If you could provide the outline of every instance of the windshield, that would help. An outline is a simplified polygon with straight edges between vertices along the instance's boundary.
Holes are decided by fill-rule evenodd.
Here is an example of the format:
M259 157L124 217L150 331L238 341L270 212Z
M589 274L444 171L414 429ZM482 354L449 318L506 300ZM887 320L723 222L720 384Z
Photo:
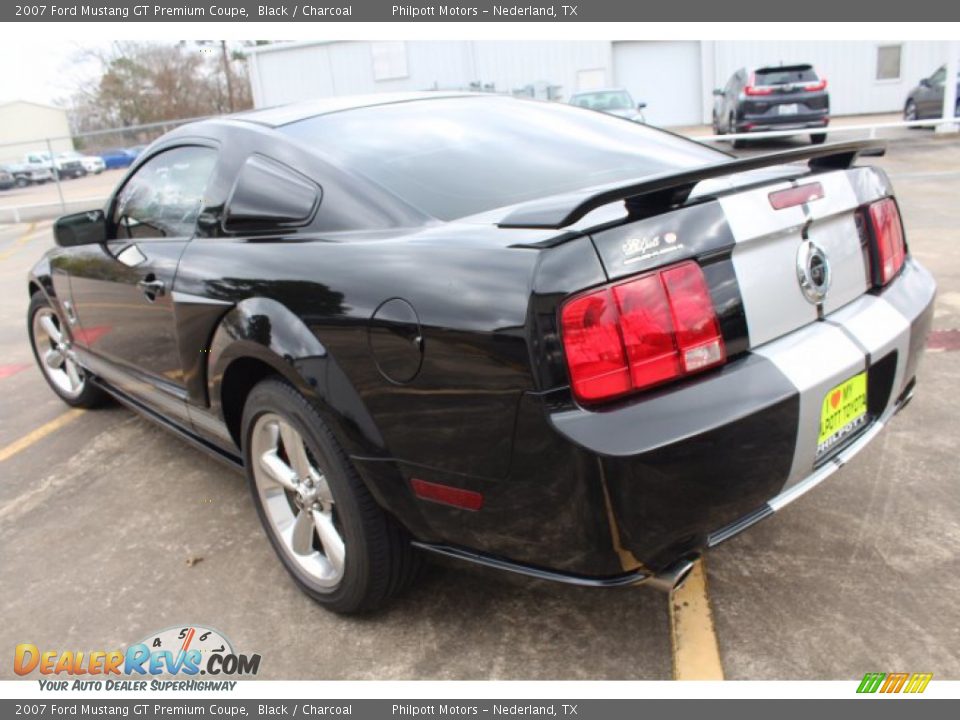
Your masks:
M348 171L364 175L423 212L440 219L449 220L542 197L609 183L625 182L668 171L690 168L720 161L728 156L688 140L622 119L561 104L496 97L454 98L388 104L322 115L281 126L278 130L298 139L342 165Z
M572 103L577 106L595 110L606 111L632 109L634 106L632 99L626 91L618 90L620 91L607 91L585 94L579 94L574 96Z

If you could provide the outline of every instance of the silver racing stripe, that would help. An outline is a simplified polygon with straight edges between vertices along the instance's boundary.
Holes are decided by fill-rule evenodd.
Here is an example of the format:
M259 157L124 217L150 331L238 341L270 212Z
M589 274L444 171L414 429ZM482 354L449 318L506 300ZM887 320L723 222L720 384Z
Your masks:
M827 321L840 327L852 336L869 355L874 362L895 350L898 354L898 361L891 394L891 403L906 380L903 376L910 343L910 321L883 298L871 295L865 295L830 315Z
M845 380L866 369L866 356L859 346L841 329L829 323L815 322L797 331L754 350L754 354L760 355L771 361L797 389L799 396L799 411L796 443L790 471L784 488L788 488L810 475L815 463L823 399L830 390Z
M818 308L826 315L864 294L869 284L868 262L856 227L855 210L863 203L857 192L864 193L864 183L859 183L856 192L847 171L833 171L794 181L781 182L719 198L735 243L732 256L747 322L750 346L755 348L818 319ZM804 239L809 239L826 253L831 271L832 283L821 309L805 297L796 278L797 253ZM824 196L811 202L778 210L773 209L768 196L774 192L813 182L820 183Z

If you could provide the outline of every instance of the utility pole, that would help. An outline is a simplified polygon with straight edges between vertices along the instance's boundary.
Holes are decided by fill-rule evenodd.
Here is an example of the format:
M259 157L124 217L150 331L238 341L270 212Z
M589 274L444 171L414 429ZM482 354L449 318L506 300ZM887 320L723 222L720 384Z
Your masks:
M223 66L227 90L228 102L228 109L231 113L235 111L232 77L230 66L227 44L225 40L221 40L221 49Z
M946 76L944 82L944 97L942 115L943 123L935 127L937 133L957 133L960 128L956 117L957 99L957 89L958 71L960 71L960 42L951 41L946 43L948 55L946 61Z

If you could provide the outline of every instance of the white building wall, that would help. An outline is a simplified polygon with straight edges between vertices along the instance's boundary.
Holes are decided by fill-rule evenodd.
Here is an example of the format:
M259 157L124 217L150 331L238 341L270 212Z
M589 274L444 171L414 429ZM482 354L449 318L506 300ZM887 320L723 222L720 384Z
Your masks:
M375 79L373 67L373 42L359 42L297 43L255 53L251 65L251 78L255 107L268 107L310 98L353 94L434 89L466 89L471 82L493 84L498 92L510 92L530 84L541 83L561 86L561 97L565 99L576 90L579 71L599 69L606 73L609 63L609 42L517 42L511 41L479 42L405 41L407 72L403 78Z
M646 102L644 113L647 123L659 126L694 125L701 123L702 108L701 89L701 43L697 41L628 41L613 43L613 85L626 88L636 102Z
M0 104L0 162L21 162L25 153L37 151L48 151L45 139L51 138L51 147L55 153L74 149L65 109L24 101L15 101Z
M406 59L405 75L383 80L374 77L373 42L306 42L260 48L251 58L251 83L256 107L268 107L316 97L430 89L466 89L472 81L494 85L498 92L509 92L531 84L559 85L560 100L567 100L574 91L605 85L625 85L637 99L648 102L647 116L651 123L667 125L709 123L713 105L712 89L723 86L737 68L779 63L810 62L828 79L833 115L900 111L908 91L945 61L946 42L903 42L900 79L876 80L877 46L890 43L814 41L701 41L683 42L635 41L408 41L403 43Z

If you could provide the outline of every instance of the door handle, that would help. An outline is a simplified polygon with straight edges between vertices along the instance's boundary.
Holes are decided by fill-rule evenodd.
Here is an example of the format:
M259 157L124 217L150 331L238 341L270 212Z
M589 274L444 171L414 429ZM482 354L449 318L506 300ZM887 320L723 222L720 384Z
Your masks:
M156 296L161 296L165 294L165 283L161 280L157 280L153 275L148 275L145 279L137 282L137 285L147 297L148 300L154 300Z

